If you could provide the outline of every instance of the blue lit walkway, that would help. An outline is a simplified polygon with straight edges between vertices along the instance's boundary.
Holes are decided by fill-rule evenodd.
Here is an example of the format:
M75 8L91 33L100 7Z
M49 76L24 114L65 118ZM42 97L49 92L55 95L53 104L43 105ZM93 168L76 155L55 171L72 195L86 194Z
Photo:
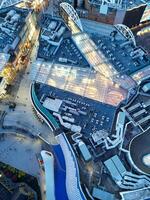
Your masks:
M79 171L77 161L73 151L70 145L67 140L66 136L62 133L57 136L57 138L60 144L58 145L52 145L55 163L54 169L55 175L55 196L56 200L69 200L67 199L74 200L86 200L86 198L83 192L80 184ZM50 113L47 109L44 108L37 97L35 90L35 85L34 82L31 86L31 100L34 107L39 114L40 114L52 131L56 131L60 129L60 128L54 117Z
M53 152L55 159L56 163L55 161L54 171L55 169L55 194L56 200L68 200L68 199L66 191L66 169L65 162L62 150L61 149L60 145L53 145L52 148L53 148Z

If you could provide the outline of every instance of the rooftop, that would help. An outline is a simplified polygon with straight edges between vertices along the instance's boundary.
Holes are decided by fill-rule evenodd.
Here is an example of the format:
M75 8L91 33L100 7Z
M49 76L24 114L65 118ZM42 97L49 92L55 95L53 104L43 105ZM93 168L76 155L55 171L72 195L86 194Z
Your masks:
M150 175L150 167L148 162L144 162L146 159L145 160L146 156L148 161L150 157L149 156L149 149L150 135L150 131L145 131L147 132L143 132L143 133L136 136L131 143L130 148L130 152L131 158L134 164L135 164L139 171L148 175Z
M142 131L145 131L149 129L150 127L150 94L138 93L135 97L133 101L132 101L126 106L125 107L126 112L129 118L133 123L134 124L140 127Z
M90 136L94 131L104 130L110 133L111 131L113 121L116 110L116 108L110 105L105 104L92 100L70 92L64 92L64 91L54 87L41 84L41 88L38 90L38 88L36 92L39 100L42 102L45 102L46 97L47 98L51 99L55 99L60 102L58 110L54 110L49 107L49 112L53 114L54 113L59 113L62 118L64 122L68 122L77 126L78 128L80 125L82 134L86 137L92 137ZM66 129L63 125L58 119L58 117L54 115L54 116L63 129ZM106 110L103 113L102 110ZM45 104L43 103L43 107Z
M14 7L9 7L11 8L3 9L0 12L0 52L3 53L8 53L13 56L16 49L20 41L20 34L25 24L26 17L27 17L30 11L26 9L21 9Z
M147 188L144 188L137 190L122 192L120 193L122 197L122 200L130 200L128 199L133 200L135 199L135 195L137 199L141 199L141 196L143 200L149 200L150 194L150 188L149 187L145 187Z
M41 19L41 20L40 24L42 29L39 38L39 46L38 53L37 57L43 59L47 61L54 61L59 63L75 65L85 67L89 66L87 62L82 55L75 45L71 38L71 34L67 27L66 26L63 21L59 20L52 19L50 15L46 14L44 14Z
M113 41L113 38L110 36L101 36L93 35L92 38L97 45L99 50L101 50L106 57L107 57L109 61L113 66L119 74L121 76L127 74L125 75L130 75L135 73L141 69L145 68L146 67L150 64L150 60L148 56L146 51L143 48L139 47L134 47L133 43L129 41L122 37L123 38L121 38L116 35L116 37Z
M24 0L0 0L0 8L4 8L7 7L18 4L19 3Z
M37 82L42 83L59 88L60 89L74 93L95 100L102 102L104 102L111 105L116 106L123 100L126 98L127 92L127 91L121 88L120 88L104 77L99 73L95 73L93 69L88 67L84 68L68 64L68 66L67 66L63 64L59 64L50 62L46 62L42 60L38 59L32 65L30 76L31 80L33 80Z
M10 56L9 54L1 53L0 54L0 72L3 70L4 66L8 63Z
M143 0L145 1L141 0L135 0L129 1L123 0L121 1L116 1L115 3L112 1L111 0L109 4L108 2L109 7L112 8L127 9L132 9L137 7L141 5L143 5L149 2L149 0ZM92 4L97 6L102 4L102 0L90 0L89 2Z

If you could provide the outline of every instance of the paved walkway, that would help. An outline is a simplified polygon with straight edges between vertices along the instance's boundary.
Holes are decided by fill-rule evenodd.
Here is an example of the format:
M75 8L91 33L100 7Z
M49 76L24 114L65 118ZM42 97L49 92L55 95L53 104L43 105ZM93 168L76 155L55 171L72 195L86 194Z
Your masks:
M27 130L25 131L29 132L34 135L38 135L40 133L42 137L48 140L50 144L55 144L57 143L55 138L53 134L49 128L45 123L41 123L37 117L33 112L31 105L27 107L21 106L17 106L15 110L16 111L11 111L7 112L7 114L4 119L3 126L9 128L14 127L12 128Z
M33 111L31 103L30 94L30 86L32 81L31 81L29 77L29 73L31 65L31 62L36 58L37 50L37 43L36 41L30 57L30 61L27 67L22 79L16 96L15 101L17 105L15 109L15 111L10 111L7 105L0 105L0 110L6 110L7 114L5 118L4 119L4 126L6 126L11 127L11 126L25 129L32 133L34 135L36 135L40 133L42 137L48 140L50 144L56 144L57 142L53 134L45 123L42 124L37 117ZM37 32L37 37L38 35L38 30Z
M42 146L42 141L38 139L31 139L30 137L24 136L20 134L16 134L9 132L11 133L4 133L4 138L1 138L0 141L0 161L1 161L12 166L25 172L36 177L37 177L40 171L39 166L36 155L38 153L40 153Z

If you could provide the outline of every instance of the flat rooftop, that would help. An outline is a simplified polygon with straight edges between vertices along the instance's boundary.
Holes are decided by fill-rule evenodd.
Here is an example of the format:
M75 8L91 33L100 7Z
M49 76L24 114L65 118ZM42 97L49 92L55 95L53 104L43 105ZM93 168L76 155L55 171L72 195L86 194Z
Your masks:
M38 53L37 57L43 59L47 61L54 61L58 63L69 64L67 63L72 64L77 66L88 67L89 67L89 65L74 43L71 38L71 34L68 28L64 23L63 21L53 19L50 15L46 14L44 14L41 19L40 23L41 29L42 27L41 32L39 38L39 46Z
M51 98L55 98L63 101L59 109L59 113L61 116L65 116L68 111L64 111L63 108L66 107L73 105L73 109L82 111L81 114L77 115L73 113L71 113L72 118L74 118L74 124L78 126L81 126L82 130L81 131L84 136L88 138L92 133L96 131L103 130L107 131L109 134L111 131L112 125L116 111L116 107L107 104L101 103L79 95L59 89L58 88L42 84L40 84L40 89L37 88L36 93L38 97L38 99L42 101L47 97ZM54 112L49 110L49 112L53 113Z
M24 0L0 0L0 8L4 8L12 6L17 4L23 1Z
M150 195L150 187L145 187L147 188L144 188L132 191L128 191L122 192L120 193L122 197L123 200L130 200L128 199L133 200L135 199L135 196L139 199L143 198L141 199L145 200L149 200L150 198L149 199Z
M109 36L99 36L95 34L95 35L92 36L93 41L97 44L98 49L103 52L103 54L107 57L109 61L116 70L120 76L126 75L130 75L134 74L140 70L150 65L150 59L148 56L146 51L140 47L134 47L133 44L124 38L119 37L118 38L116 34L116 39L114 40ZM141 58L140 56L141 54Z
M11 53L13 56L13 53L16 49L21 39L20 33L23 28L25 24L26 17L27 17L30 11L31 10L24 9L20 9L13 6L8 8L0 10L0 53Z
M150 165L146 164L146 161L144 164L144 157L147 158L145 157L146 155L149 160L148 155L150 158L150 150L149 146L150 140L150 131L147 131L145 132L141 134L140 134L134 138L130 145L130 152L131 158L133 162L140 171L146 174L150 175Z
M135 0L129 1L123 0L119 3L118 1L118 5L117 7L118 9L122 9L126 10L135 8L141 5L147 4L148 2L148 0L143 1L141 0ZM102 1L100 0L91 0L89 1L92 5L93 4L97 6L102 4ZM112 2L111 4L110 2L109 7L115 7Z
M0 54L0 59L1 57L0 62L0 73L2 71L5 66L8 62L10 58L10 55L9 54L1 53Z
M135 125L139 126L143 132L149 129L150 127L150 94L138 93L135 97L133 101L131 101L126 107L125 105L125 110L128 114L128 115Z

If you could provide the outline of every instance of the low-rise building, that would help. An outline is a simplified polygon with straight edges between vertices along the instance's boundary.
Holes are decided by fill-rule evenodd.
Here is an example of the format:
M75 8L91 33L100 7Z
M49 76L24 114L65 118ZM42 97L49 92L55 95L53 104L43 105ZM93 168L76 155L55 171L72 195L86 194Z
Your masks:
M0 76L3 80L1 87L5 90L6 86L12 83L16 75L17 70L20 70L25 63L29 50L31 46L31 41L33 38L36 28L35 29L36 26L34 14L33 10L27 9L18 8L14 6L6 8L0 10L0 58L1 62L0 63ZM1 90L1 93L3 93L3 90Z

